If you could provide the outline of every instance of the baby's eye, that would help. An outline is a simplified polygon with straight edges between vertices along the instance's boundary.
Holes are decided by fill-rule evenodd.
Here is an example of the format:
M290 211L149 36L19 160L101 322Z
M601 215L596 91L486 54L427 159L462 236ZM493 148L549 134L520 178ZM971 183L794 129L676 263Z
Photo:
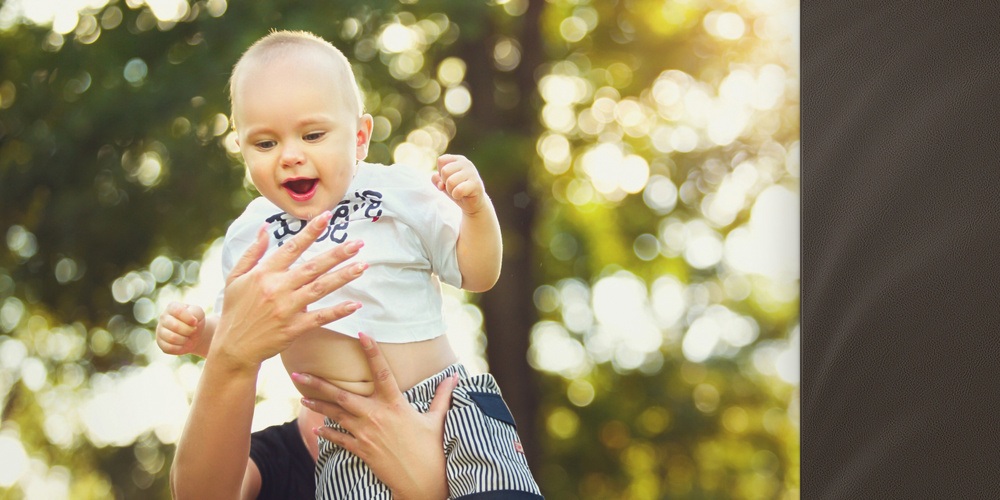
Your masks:
M321 139L325 134L325 132L313 132L308 134L307 134L303 137L307 140L311 141L315 141Z
M255 146L259 149L263 150L267 150L273 148L276 144L276 142L272 140L264 140L255 143Z

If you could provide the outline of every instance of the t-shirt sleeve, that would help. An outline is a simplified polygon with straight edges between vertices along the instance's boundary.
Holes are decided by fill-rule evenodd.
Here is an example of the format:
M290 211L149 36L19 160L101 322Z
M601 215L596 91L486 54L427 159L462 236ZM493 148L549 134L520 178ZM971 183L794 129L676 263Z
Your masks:
M457 257L457 244L462 217L462 213L457 204L440 191L431 183L429 174L419 172L411 168L403 166L396 166L392 168L408 170L408 181L411 185L404 191L403 206L408 208L407 213L411 214L411 223L427 252L432 272L438 276L441 281L455 287L461 287L462 279Z
M225 236L221 253L221 262L222 282L225 283L228 276L237 262L256 239L258 229L265 218L280 210L273 206L263 198L257 198L250 203L242 214L228 228ZM222 314L224 298L224 287L217 296L214 310L215 314Z
M257 500L283 499L307 499L311 500L315 498L315 464L303 442L297 426L297 419L284 424L272 426L251 434L250 458L256 464L261 476L261 487Z
M235 264L236 259L233 257L232 246L227 233L223 246L221 254L221 265L222 283L225 284L229 273ZM223 309L225 285L219 290L214 307L214 314L220 315Z

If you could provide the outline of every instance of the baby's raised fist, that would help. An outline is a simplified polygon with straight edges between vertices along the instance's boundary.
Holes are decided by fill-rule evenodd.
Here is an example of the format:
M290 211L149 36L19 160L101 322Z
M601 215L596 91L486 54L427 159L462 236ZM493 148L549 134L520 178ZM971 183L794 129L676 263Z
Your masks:
M479 212L487 201L484 184L476 168L472 162L463 156L457 155L442 155L437 162L438 170L432 174L432 181L437 188L449 196L468 216Z
M201 307L177 302L171 302L160 316L156 330L156 337L157 343L163 352L174 355L180 355L192 353L198 345L205 328L205 313Z

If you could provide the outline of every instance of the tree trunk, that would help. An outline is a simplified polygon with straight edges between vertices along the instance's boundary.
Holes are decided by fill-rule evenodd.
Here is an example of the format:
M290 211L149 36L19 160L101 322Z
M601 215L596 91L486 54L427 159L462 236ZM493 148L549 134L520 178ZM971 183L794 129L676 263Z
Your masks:
M504 249L501 277L493 289L481 295L479 304L484 316L489 368L499 385L515 419L528 461L535 468L538 463L540 436L538 432L538 377L527 361L530 329L538 319L532 298L536 284L534 247L532 235L535 221L535 204L529 189L530 162L534 156L534 142L538 126L536 113L530 104L536 91L535 72L544 58L541 52L539 18L544 2L531 0L528 9L520 18L521 33L515 37L522 45L522 63L509 75L493 66L493 49L499 35L497 25L490 23L485 34L467 42L460 51L467 65L467 77L473 104L456 137L456 147L466 147L470 157L479 167L496 210L503 232ZM502 80L512 81L517 85L520 96L517 106L500 108L494 100L495 83Z

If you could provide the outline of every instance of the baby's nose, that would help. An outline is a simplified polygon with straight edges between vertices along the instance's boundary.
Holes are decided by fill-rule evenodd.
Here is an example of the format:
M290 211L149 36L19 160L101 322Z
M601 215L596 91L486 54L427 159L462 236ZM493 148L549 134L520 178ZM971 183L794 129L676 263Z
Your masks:
M290 166L300 164L304 162L304 155L302 149L294 145L287 145L282 149L281 161L283 165Z

